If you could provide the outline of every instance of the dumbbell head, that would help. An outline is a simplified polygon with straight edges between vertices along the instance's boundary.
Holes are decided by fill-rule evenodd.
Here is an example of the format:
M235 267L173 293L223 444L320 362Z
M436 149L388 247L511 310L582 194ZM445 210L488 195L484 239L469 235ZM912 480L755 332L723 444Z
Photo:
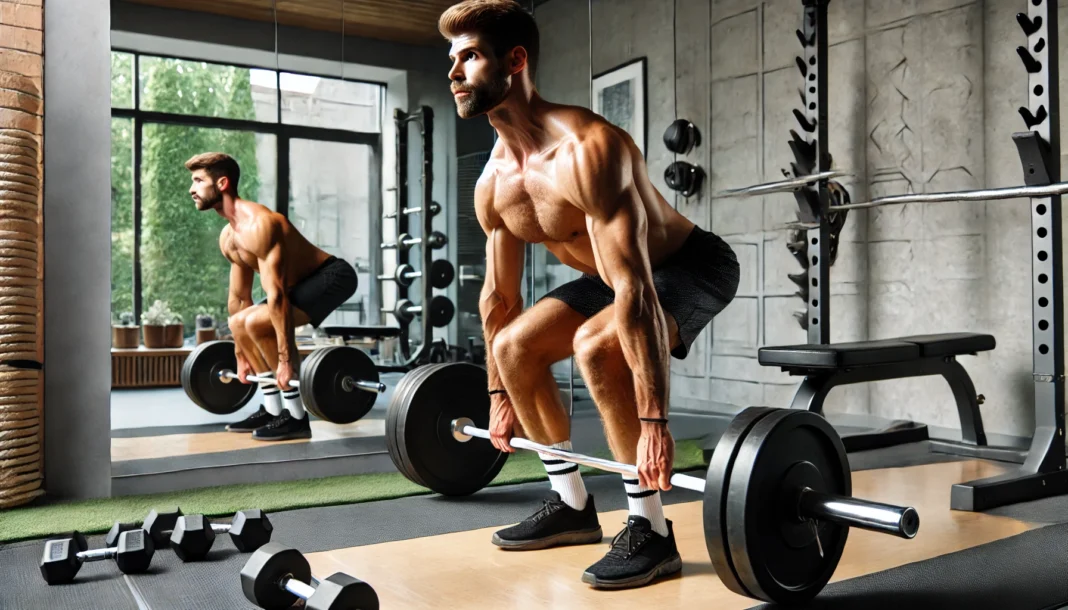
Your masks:
M229 534L236 548L243 553L253 552L269 542L273 531L273 526L265 513L258 509L239 511L233 518Z
M319 583L314 593L307 601L305 606L307 610L347 610L355 608L362 610L378 610L379 602L376 592L369 584L343 573L335 573Z
M197 561L202 560L210 550L214 543L215 533L209 521L202 515L184 515L178 518L170 538L170 544L177 556L184 562Z
M177 521L183 514L179 507L176 507L172 510L159 510L153 509L146 518L142 527L148 533L156 547L162 547L167 543L170 533L175 527Z
M433 231L428 239L426 243L433 249L439 249L444 247L447 245L448 241L447 237L439 231Z
M51 540L46 543L39 568L44 579L50 585L65 583L73 581L82 564L82 560L76 554L88 549L86 538L79 532L75 531L70 538Z
M115 560L119 568L124 574L142 573L148 570L155 550L155 546L151 538L142 530L134 530L120 533Z
M141 526L133 523L121 523L116 521L105 537L105 546L109 548L113 548L117 546L119 537L123 532L141 529Z
M261 608L269 610L275 609L282 610L291 607L298 597L282 588L281 583L282 579L288 577L304 583L310 583L311 577L310 566L305 557L298 551L278 543L273 542L260 547L247 561L240 574L242 589L247 599Z
M448 287L454 279L455 273L454 267L448 260L442 259L432 261L429 274L431 284L434 288L443 289Z

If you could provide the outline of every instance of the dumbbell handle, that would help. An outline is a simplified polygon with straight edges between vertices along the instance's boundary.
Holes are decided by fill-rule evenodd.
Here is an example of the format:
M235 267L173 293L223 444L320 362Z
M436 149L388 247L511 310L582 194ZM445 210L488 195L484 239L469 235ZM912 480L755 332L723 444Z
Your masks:
M827 520L862 529L895 535L904 538L911 538L916 535L919 519L914 508L877 503L846 496L822 493L806 488L799 490L798 519ZM515 448L536 451L573 463L585 465L606 471L638 477L638 471L635 466L610 460L593 457L543 445L526 439L512 437L508 443ZM463 443L473 437L490 440L490 432L473 426L473 421L467 418L460 418L452 421L453 437ZM706 485L705 480L685 474L672 474L670 478L672 485L704 493Z
M115 557L117 555L118 551L117 547L114 548L106 547L99 549L94 549L85 551L81 551L76 554L79 559L84 562L98 561Z
M299 580L289 577L283 578L279 584L282 589L291 593L306 601L315 593L315 588L319 583L318 579L313 576L311 578L312 584L305 583Z
M363 380L356 380L349 376L345 376L342 380L342 388L346 391L350 391L353 389L360 389L369 392L382 394L386 391L386 384L379 382L374 382ZM246 375L247 380L259 383L276 383L276 379L269 377L263 377L256 375ZM237 374L229 370L224 370L219 373L220 378L226 383L238 379ZM292 386L300 388L299 380L294 379L289 382Z

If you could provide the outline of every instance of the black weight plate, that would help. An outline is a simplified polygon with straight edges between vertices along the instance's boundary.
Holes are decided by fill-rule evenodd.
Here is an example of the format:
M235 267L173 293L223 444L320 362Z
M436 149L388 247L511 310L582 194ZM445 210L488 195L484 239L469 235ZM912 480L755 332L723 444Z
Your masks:
M426 483L414 472L406 458L405 453L401 445L400 436L401 423L407 410L408 395L421 381L426 375L436 369L438 365L423 365L412 370L404 376L394 391L390 405L387 410L386 431L386 438L387 448L391 458L398 470L412 482L423 487L428 487Z
M258 385L254 383L243 384L235 379L225 383L219 376L219 372L225 369L236 373L237 365L234 349L234 343L230 341L211 341L200 344L191 352L182 367L182 387L193 402L210 413L221 415L234 413L243 407L255 395Z
M441 289L447 288L453 280L455 275L455 269L450 261L443 259L433 260L430 269L430 276L431 284L434 288Z
M364 351L348 346L329 346L321 349L301 370L300 390L303 400L309 411L323 420L338 424L346 424L359 420L371 410L379 394L354 387L345 388L345 378L362 381L379 382L379 374L371 358Z
M405 402L397 404L397 450L412 472L432 490L445 495L468 495L485 487L499 472L507 458L507 454L500 452L484 439L473 438L463 443L455 439L451 430L451 422L462 416L471 419L476 427L487 429L489 422L490 401L487 392L487 375L485 369L469 363L447 363L430 366L418 379L413 379L411 388L405 394Z
M783 409L767 415L755 424L743 441L733 465L728 486L725 521L728 541L737 577L752 596L772 603L791 604L805 603L815 597L829 581L842 556L849 528L826 520L818 525L819 539L797 535L802 529L796 513L799 488L789 482L800 472L805 485L817 491L845 496L851 495L851 473L842 440L823 416L808 411Z
M430 321L433 326L439 328L447 326L451 321L455 313L455 307L451 300L447 297L442 295L432 297L430 305Z
M727 497L727 490L733 465L743 441L755 424L775 409L764 407L749 407L736 415L726 429L715 446L706 475L706 484L703 505L703 521L706 546L715 571L721 580L730 590L741 595L752 597L739 580L734 567L727 539L725 524L725 505Z
M325 348L321 347L312 351L301 363L300 374L299 373L301 399L302 403L307 411L318 418L322 419L320 415L310 407L313 406L305 395L306 390L310 393L311 387L311 377L309 373L310 369L315 366L315 362L320 358ZM308 379L308 385L305 385L305 379Z

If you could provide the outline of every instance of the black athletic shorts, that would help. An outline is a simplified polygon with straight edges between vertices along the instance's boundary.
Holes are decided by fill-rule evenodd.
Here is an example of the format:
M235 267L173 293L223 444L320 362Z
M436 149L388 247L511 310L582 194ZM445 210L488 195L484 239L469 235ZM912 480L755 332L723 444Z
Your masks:
M317 328L327 317L354 294L358 286L358 279L355 269L344 260L331 256L318 268L291 288L287 294L290 303L307 314L312 325ZM259 303L267 303L266 298Z
M676 359L685 359L696 336L734 299L739 283L740 271L735 252L719 236L695 226L681 248L652 272L655 288L662 309L673 317L679 328L681 344L671 352ZM553 298L562 301L584 316L590 318L614 302L614 291L598 275L584 275L549 292L543 298Z

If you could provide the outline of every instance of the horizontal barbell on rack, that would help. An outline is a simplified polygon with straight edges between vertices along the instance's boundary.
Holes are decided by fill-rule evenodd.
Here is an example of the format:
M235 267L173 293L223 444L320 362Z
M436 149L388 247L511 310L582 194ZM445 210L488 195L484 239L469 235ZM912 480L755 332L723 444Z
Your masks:
M433 288L443 289L449 286L455 277L455 271L453 266L448 260L438 259L431 264L430 273L430 281ZM400 285L406 287L410 286L414 279L424 276L422 271L415 271L410 264L400 264L393 275L383 274L378 276L378 280L395 281Z
M711 197L715 199L749 197L772 193L796 191L813 183L838 177L851 175L850 173L838 170L832 170L785 180L760 184L736 189L730 189L716 193Z
M382 243L380 247L384 250L400 248L406 250L416 245L422 244L425 241L433 249L439 249L445 246L448 242L447 237L442 233L438 231L433 231L429 238L425 239L421 237L417 238L413 237L406 233L400 235L397 242Z
M368 355L353 346L328 346L316 350L302 362L299 379L289 383L301 389L300 395L305 408L314 415L326 421L341 424L357 421L373 407L378 395L386 391L386 385L380 382L378 369ZM274 377L246 376L250 384L235 383L237 366L233 341L210 341L197 346L186 359L181 372L182 384L188 396L200 407L213 414L230 414L240 409L255 395L258 383L275 383Z
M455 313L455 308L451 300L441 294L433 297L430 302L429 311L431 325L438 328L446 326L450 323ZM410 323L416 315L424 315L424 305L416 305L407 299L400 299L392 309L382 308L381 312L391 314L401 322Z
M932 193L921 193L894 195L875 198L870 201L834 206L835 211L841 210L864 209L888 205L898 205L910 203L933 203L963 201L978 201L1011 199L1024 197L1033 198L1043 198L1068 193L1068 183L1061 182L1046 185L1009 187L966 191L955 191Z
M772 602L795 603L812 599L826 585L840 561L850 526L909 539L917 534L920 520L916 509L851 498L851 472L842 440L822 415L802 410L749 407L734 417L717 443L704 479L677 473L670 476L673 485L703 493L703 521L706 546L718 577L735 593ZM429 364L409 372L397 387L387 413L385 439L392 461L409 480L444 495L466 495L484 488L498 475L507 457L490 443L470 442L473 437L489 439L489 404L486 369L469 363ZM509 440L512 447L543 453L573 463L636 477L635 466L549 447L519 437Z
M441 212L441 208L440 204L436 202L432 202L429 207L430 213L432 216L436 216ZM401 213L407 215L421 213L424 209L421 207L417 207L413 208L406 208L402 209ZM391 212L393 213L384 214L382 218L389 219L393 219L398 217L397 212Z

